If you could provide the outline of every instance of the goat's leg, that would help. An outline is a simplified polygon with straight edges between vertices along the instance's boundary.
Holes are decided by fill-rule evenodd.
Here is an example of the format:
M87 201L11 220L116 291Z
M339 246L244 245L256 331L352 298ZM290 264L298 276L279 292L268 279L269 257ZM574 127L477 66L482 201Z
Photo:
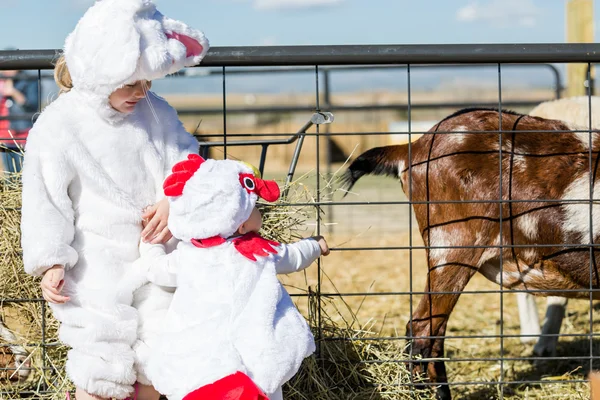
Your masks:
M444 266L430 269L425 290L427 293L423 295L413 315L412 321L407 324L407 337L412 338L411 349L411 355L427 360L415 363L413 371L417 373L427 372L428 377L431 382L440 384L437 393L438 399L451 399L450 389L447 384L447 377L444 362L430 359L444 358L444 337L447 323L450 315L464 288L476 270L468 266L462 265L446 265ZM443 292L439 294L435 292Z
M444 383L448 382L445 362L441 361L432 361L427 366L427 372L428 376L436 376L437 382ZM437 336L442 337L434 340L432 354L439 354L439 357L443 357L445 353L444 346L445 340L443 337L445 335L448 319L440 326ZM442 385L438 390L438 397L442 399L450 399L451 397L449 387L446 385Z
M550 296L547 300L547 308L542 329L542 335L534 347L533 354L540 357L555 356L558 337L564 316L568 299L563 297L558 297ZM544 336L546 335L557 335L555 336Z
M532 343L539 339L541 331L537 308L534 296L528 293L520 292L517 295L517 300L520 322L520 332L521 336L520 339L521 343Z

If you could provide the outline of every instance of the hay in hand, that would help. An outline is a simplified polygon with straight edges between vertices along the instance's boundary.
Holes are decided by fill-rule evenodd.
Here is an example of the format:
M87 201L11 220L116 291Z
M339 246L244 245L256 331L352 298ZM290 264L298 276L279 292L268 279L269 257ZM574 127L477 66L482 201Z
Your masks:
M308 177L308 173L281 187L282 195L277 203L268 205L262 204L258 205L262 213L263 221L261 235L268 239L283 243L291 243L305 237L312 236L314 232L314 227L319 215L323 214L321 207L317 204L317 200L313 191L303 182Z

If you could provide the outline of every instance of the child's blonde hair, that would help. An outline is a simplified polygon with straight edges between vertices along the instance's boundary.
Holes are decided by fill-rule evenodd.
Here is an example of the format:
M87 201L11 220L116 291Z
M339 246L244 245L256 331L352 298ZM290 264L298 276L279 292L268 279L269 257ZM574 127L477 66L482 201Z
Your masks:
M59 59L57 60L54 71L54 79L60 90L59 95L67 92L71 90L73 86L72 79L70 73L68 69L64 55L61 55Z

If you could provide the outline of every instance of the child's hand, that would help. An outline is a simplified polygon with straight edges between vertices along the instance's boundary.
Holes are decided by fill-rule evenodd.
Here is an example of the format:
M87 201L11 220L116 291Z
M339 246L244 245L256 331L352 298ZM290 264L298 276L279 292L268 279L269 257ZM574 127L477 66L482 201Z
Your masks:
M55 265L44 273L41 283L42 292L44 299L53 304L60 304L68 302L70 298L60 294L64 285L64 266L60 265Z
M326 241L323 236L316 236L312 238L317 241L321 249L321 255L323 256L327 256L330 254L330 250Z
M144 228L141 234L141 238L143 242L154 244L163 244L173 237L167 226L167 224L169 213L169 205L168 200L165 198L154 205L147 208L142 215Z

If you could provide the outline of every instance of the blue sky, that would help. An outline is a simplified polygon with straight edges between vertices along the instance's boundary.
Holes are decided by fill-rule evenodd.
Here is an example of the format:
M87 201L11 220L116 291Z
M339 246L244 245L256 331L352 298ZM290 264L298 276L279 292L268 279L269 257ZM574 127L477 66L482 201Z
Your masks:
M168 16L179 19L205 31L213 46L332 44L407 44L430 43L498 43L525 42L564 42L565 0L260 0L156 0L159 9ZM0 13L3 17L0 26L0 47L12 46L24 49L42 49L62 47L65 36L72 30L78 19L93 1L89 0L0 0Z
M560 43L565 41L565 0L232 0L154 0L161 12L204 31L213 46L381 44L511 43ZM93 0L0 0L0 48L10 46L22 49L48 49L61 48L65 38ZM310 85L312 77L309 73L305 78L256 77L238 84L232 78L230 87L239 91L294 91ZM350 75L336 79L342 89L352 83L354 91L361 84L370 89L390 85L390 75L373 73L365 79ZM453 79L466 79L454 71L449 71L446 76L422 73L422 83L434 86ZM550 74L535 72L515 75L516 82L532 84L549 82ZM221 89L220 79L203 79L198 90L213 92ZM170 82L168 87L175 91L185 91L187 85ZM596 7L594 21L600 21L600 7ZM489 75L492 85L496 79L492 70ZM405 78L393 80L405 83Z

